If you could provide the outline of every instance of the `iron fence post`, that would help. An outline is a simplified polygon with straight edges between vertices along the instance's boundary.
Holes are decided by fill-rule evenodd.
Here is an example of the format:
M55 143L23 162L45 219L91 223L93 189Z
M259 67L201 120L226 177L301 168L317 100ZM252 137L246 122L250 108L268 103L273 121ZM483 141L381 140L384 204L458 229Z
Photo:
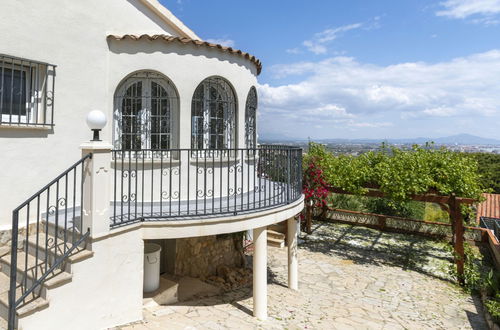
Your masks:
M19 213L18 209L13 211L12 226L11 253L10 281L10 285L8 298L9 302L8 321L8 329L11 330L15 329L16 307L16 295L17 273L17 256L18 234L18 227Z
M287 204L289 204L291 199L290 192L291 194L290 188L291 190L291 152L290 148L287 148Z

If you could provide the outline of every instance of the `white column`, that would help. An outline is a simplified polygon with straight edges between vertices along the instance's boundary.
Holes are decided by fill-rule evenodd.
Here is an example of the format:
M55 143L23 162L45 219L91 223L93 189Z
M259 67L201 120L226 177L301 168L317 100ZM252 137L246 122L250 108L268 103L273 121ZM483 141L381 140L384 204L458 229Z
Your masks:
M111 165L112 161L111 152L113 146L107 142L99 141L92 141L81 144L82 156L92 153L92 158L86 164L84 169L83 186L83 195L84 203L82 215L82 231L85 232L89 228L91 233L91 237L95 238L109 233L110 219L111 179L112 172Z
M254 256L253 257L253 310L254 316L261 320L267 320L267 227L262 227L253 229Z
M288 287L293 290L298 290L298 269L297 246L298 241L297 238L297 220L293 217L288 219L287 226L287 232L288 254Z

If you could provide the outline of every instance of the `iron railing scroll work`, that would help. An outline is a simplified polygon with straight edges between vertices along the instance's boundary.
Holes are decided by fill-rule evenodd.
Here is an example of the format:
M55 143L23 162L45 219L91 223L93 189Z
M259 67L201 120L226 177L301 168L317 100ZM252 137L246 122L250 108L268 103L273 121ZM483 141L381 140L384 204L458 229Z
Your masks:
M113 150L113 202L111 208L111 228L139 221L151 221L234 215L282 206L297 200L302 196L302 149L295 147L289 147L269 145L263 145L256 148L236 149L182 149L158 150Z

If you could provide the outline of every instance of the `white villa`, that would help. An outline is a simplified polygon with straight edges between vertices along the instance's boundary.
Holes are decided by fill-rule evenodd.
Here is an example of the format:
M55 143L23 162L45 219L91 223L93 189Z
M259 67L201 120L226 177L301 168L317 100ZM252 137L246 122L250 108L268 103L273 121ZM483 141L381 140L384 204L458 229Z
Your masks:
M288 265L288 284L291 289L298 290L297 247L297 214L304 208L301 187L301 150L290 146L259 145L257 139L257 78L262 68L258 58L239 50L203 41L156 0L96 0L74 1L52 0L16 0L0 2L0 167L0 325L12 329L106 329L142 319L145 256L144 245L153 241L162 247L160 262L161 272L195 277L212 275L217 266L232 262L219 245L232 233L252 232L254 250L253 261L253 314L260 319L267 318L267 227L287 220ZM188 249L192 240L204 242L203 248ZM243 248L242 238L236 241L236 249Z

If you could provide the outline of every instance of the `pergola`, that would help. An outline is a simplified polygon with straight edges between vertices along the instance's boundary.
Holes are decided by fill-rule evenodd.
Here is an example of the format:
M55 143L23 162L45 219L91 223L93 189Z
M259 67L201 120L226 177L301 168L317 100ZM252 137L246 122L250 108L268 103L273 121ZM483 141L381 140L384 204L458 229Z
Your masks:
M464 228L463 219L460 205L470 205L476 203L477 199L459 197L454 194L448 196L440 195L434 191L429 191L428 193L420 195L413 195L409 196L409 199L414 201L436 203L444 210L449 213L452 224L454 252L454 257L457 268L457 273L459 282L462 286L464 283L464 260L465 256L464 251ZM350 192L336 187L328 187L328 191L332 193L352 195L381 198L389 198L386 194L381 191L375 186L373 187L365 187L369 190L362 194ZM309 235L312 231L311 229L312 221L312 205L306 204L306 231Z

